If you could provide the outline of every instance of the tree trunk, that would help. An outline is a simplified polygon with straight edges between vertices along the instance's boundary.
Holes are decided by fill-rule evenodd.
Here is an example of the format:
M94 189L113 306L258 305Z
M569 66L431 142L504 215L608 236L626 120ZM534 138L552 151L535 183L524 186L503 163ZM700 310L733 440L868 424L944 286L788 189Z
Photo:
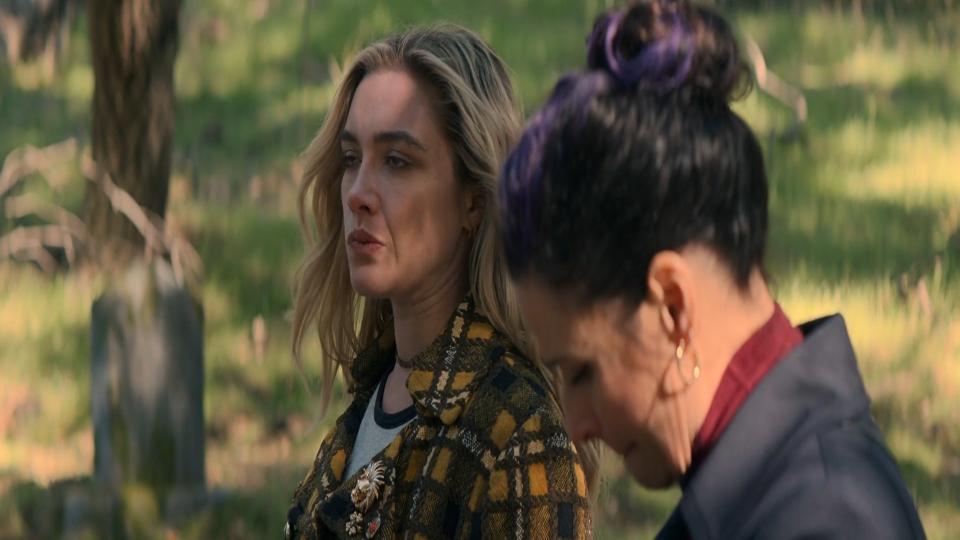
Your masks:
M170 172L174 113L174 64L178 42L178 20L181 0L88 0L88 17L95 82L92 111L92 156L101 174L107 174L115 184L126 191L146 210L162 219L165 213ZM113 211L109 202L95 185L89 185L86 200L86 220L91 237L103 253L114 254L113 264L122 265L144 245L143 238L124 216Z
M118 187L127 192L159 227L165 214L170 173L174 114L174 63L177 51L180 0L87 0L91 51L95 82L92 109L92 154L99 182L88 185L85 211L89 237L102 270L113 278L102 296L93 305L91 315L91 391L95 455L94 475L98 489L104 488L114 501L130 486L145 486L171 522L199 507L205 497L203 387L203 313L161 252L143 256L144 238L127 217L114 211L101 186L105 174ZM120 504L110 503L110 524L127 510L128 500ZM72 521L80 521L79 510L70 512Z

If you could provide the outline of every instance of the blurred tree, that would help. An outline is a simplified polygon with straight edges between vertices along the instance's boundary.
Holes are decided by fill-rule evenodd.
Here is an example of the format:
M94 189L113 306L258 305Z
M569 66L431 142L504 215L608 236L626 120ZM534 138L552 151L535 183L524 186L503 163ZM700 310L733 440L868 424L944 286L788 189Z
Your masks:
M27 62L41 56L48 74L52 75L55 68L56 60L69 44L69 32L76 13L78 0L6 0L0 4L0 43L10 63Z
M173 72L178 43L180 0L88 0L88 22L95 81L92 111L92 156L98 167L97 174L107 174L112 182L127 192L154 218L162 219L165 213L170 172L174 113L174 87ZM114 211L103 190L90 184L86 197L86 221L91 237L121 266L143 246L144 238L125 216Z
M93 304L91 318L91 395L94 431L94 472L99 484L118 497L130 483L144 485L151 491L167 519L173 520L199 507L205 499L203 387L203 315L178 270L177 253L164 238L164 223L170 174L174 117L174 64L177 52L181 0L88 0L88 22L95 81L92 108L92 181L86 193L85 221L98 266L112 278L105 291Z

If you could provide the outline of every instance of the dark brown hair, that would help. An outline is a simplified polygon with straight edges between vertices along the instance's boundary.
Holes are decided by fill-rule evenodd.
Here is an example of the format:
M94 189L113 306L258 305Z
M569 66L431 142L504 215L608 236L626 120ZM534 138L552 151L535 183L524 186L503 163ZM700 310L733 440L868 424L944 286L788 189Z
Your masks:
M638 302L646 296L646 273L654 254L699 242L712 248L728 265L736 282L744 287L753 268L762 266L767 232L768 189L761 149L749 127L728 105L749 90L749 74L730 26L713 10L681 0L645 0L600 16L588 41L587 70L561 78L544 108L530 121L520 143L505 164L501 185L503 238L510 272L517 278L531 272L556 288L578 290L591 298L622 296Z

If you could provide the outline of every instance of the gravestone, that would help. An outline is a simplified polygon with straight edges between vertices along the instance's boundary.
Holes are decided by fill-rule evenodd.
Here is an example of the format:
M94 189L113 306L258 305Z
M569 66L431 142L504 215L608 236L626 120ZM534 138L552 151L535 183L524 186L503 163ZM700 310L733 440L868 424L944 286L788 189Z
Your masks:
M94 480L99 489L119 495L128 484L147 486L168 519L175 519L202 505L205 498L203 383L203 325L202 310L185 287L177 282L168 261L157 259L151 262L136 262L93 304L91 327L92 370L91 393L95 451Z

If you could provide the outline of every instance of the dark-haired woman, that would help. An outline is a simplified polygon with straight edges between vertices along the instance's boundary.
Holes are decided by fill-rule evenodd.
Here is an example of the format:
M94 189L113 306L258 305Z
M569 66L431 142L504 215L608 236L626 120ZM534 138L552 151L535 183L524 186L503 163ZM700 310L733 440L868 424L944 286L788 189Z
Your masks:
M748 89L749 76L729 26L714 11L679 1L647 0L599 18L590 40L587 71L562 78L545 107L532 119L520 143L505 165L502 186L502 232L509 269L519 285L522 310L544 358L558 373L569 432L578 441L600 438L621 455L633 478L647 487L682 486L683 497L659 536L666 538L923 538L923 529L895 462L869 412L869 404L842 317L837 315L794 326L771 296L762 268L768 224L768 188L760 146L746 124L727 104Z

